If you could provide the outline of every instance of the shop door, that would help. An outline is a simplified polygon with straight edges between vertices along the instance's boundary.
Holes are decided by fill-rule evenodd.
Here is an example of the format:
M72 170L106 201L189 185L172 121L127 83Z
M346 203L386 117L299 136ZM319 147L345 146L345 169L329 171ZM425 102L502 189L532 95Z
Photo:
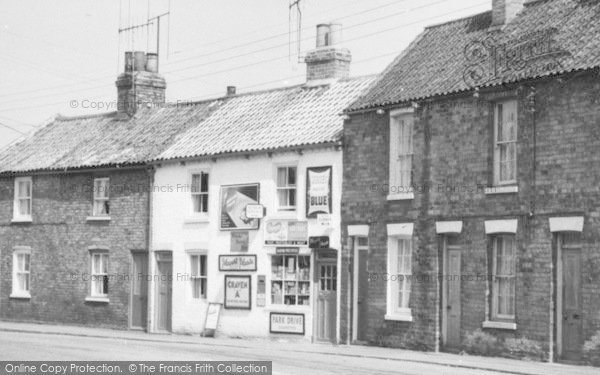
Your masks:
M148 258L147 253L141 252L134 252L132 255L132 279L131 283L132 287L131 294L132 298L131 325L132 328L146 328L147 314L147 278Z
M563 248L562 252L562 352L562 359L579 361L582 347L582 330L581 307L581 254L579 250Z
M156 308L156 314L157 320L156 325L156 329L160 331L171 331L171 325L172 275L172 258L171 253L156 253L157 265L157 274L156 287L157 291Z
M444 281L446 284L446 311L444 315L446 319L446 332L444 338L444 342L445 348L456 348L460 346L461 298L460 300L461 282L460 278L461 272L461 253L460 249L452 246L447 246L446 273L444 276Z
M368 251L358 251L358 271L356 276L358 279L356 284L357 286L357 341L366 341L367 339L368 323L367 325L368 313L367 295L368 291L368 280L367 267Z
M337 264L330 262L323 262L318 264L317 270L318 272L318 291L316 313L317 311L317 340L322 341L334 342L336 337L335 333L336 321L337 280Z

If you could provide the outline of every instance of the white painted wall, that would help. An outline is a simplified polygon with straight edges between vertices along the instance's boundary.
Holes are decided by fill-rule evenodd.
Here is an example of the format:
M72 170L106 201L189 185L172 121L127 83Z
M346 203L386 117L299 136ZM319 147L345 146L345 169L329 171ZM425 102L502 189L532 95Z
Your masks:
M272 218L283 219L306 220L306 167L332 166L332 224L329 232L331 248L338 250L338 261L339 265L342 164L342 152L329 148L320 150L308 150L300 154L296 152L274 153L271 158L266 154L257 156L221 158L213 161L162 164L156 168L154 192L152 199L152 232L151 251L173 250L173 274L172 328L174 332L199 334L203 329L208 302L223 302L224 272L218 271L218 255L230 253L230 231L219 230L220 190L222 185L260 183L260 203L267 208L267 216L261 222L259 230L250 231L249 254L257 254L257 272L230 274L252 274L252 310L221 310L218 333L230 336L269 336L269 312L299 312L305 314L305 339L312 338L313 322L312 317L315 304L315 285L311 284L311 306L298 306L270 305L271 260L268 254L275 254L275 247L264 245L263 234L265 221ZM178 186L189 184L192 171L209 171L209 213L206 221L191 220L191 200L189 192L178 191ZM276 167L283 165L297 165L297 211L293 213L278 213L276 197ZM208 256L208 300L193 300L191 296L191 281L178 279L178 275L190 274L188 250L205 251ZM266 275L266 307L256 307L257 275ZM317 226L316 219L309 219L309 236L327 235L323 226ZM154 321L153 316L155 287L151 284L149 297L150 303L150 321ZM306 247L300 249L300 254L312 255L312 251ZM311 259L311 273L314 272L314 255ZM155 269L154 258L151 256L151 271ZM338 286L342 285L338 271Z

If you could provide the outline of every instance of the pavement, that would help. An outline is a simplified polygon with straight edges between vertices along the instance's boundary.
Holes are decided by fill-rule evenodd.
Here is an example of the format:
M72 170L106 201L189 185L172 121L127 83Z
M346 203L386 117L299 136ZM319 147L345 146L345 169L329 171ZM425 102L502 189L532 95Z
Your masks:
M409 373L411 368L418 373L429 366L439 373L479 373L483 372L528 375L551 375L555 374L590 375L600 375L600 369L591 367L528 361L445 353L421 352L398 349L367 346L318 344L282 338L230 338L224 337L208 338L188 335L168 334L150 334L140 331L130 331L73 326L7 322L0 320L0 332L7 332L0 335L0 344L12 334L14 338L23 339L27 334L36 335L47 339L51 342L70 338L78 338L112 343L122 342L141 347L163 347L176 346L178 351L185 348L191 352L198 348L198 352L207 353L222 358L233 353L244 353L248 356L259 353L267 356L262 359L276 358L297 358L298 354L305 358L329 358L342 364L362 360L356 364L381 363L394 368L405 370ZM128 359L126 352L121 352L122 360ZM69 355L69 351L65 349L64 355Z

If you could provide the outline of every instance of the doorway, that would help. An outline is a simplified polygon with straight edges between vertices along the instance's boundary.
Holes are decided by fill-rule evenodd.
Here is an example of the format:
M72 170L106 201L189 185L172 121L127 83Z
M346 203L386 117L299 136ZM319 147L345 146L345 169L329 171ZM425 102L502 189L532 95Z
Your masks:
M156 330L171 332L172 289L172 252L161 252L155 252L157 270L156 289Z
M337 252L331 250L331 254L328 252L322 252L317 254L316 272L315 271L317 291L316 316L316 340L330 342L335 342L336 338L337 294Z
M442 294L442 344L445 350L453 351L459 349L461 344L461 248L458 242L458 236L452 235L444 235L442 239L443 257Z
M367 237L353 237L354 257L354 279L353 286L354 302L353 309L354 313L353 326L353 341L358 342L367 342L368 328L368 288L369 284L368 265L368 259L369 249Z
M148 273L148 253L139 251L141 252L132 252L132 270L131 293L131 312L130 327L133 329L146 329L147 317Z
M557 346L559 358L566 361L580 361L583 340L582 320L581 277L581 252L580 237L579 233L562 233L557 236L557 307L555 310L557 313Z

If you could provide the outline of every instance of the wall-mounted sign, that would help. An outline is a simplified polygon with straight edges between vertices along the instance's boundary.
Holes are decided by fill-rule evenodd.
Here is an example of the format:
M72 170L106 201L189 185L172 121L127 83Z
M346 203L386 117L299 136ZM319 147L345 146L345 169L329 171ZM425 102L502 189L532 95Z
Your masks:
M331 215L329 214L318 214L316 215L317 219L317 225L321 226L330 227L331 225Z
M246 217L246 206L250 204L258 204L259 200L259 183L255 184L237 185L221 186L221 193L220 230L255 230L259 228L259 219Z
M209 303L207 309L205 324L204 329L202 336L207 337L214 337L214 335L218 326L218 322L221 308L222 305L219 303Z
M265 226L265 245L277 245L306 246L308 243L308 222L305 221L268 220Z
M231 252L248 252L249 242L249 231L231 231L231 241L230 248Z
M257 278L257 292L256 303L257 307L264 307L266 304L266 276L264 275L258 275Z
M304 335L305 331L304 314L280 313L270 312L270 333L283 333Z
M246 215L248 218L255 219L260 219L264 217L265 215L266 208L262 205L258 204L250 204L246 206Z
M219 271L257 271L257 259L256 255L219 255Z
M330 247L330 241L329 236L319 236L315 237L309 237L309 248L314 249L326 249Z
M315 167L307 168L306 211L306 216L309 218L314 218L317 214L322 213L330 214L332 211L332 166L327 166L325 167Z
M244 309L251 310L251 276L247 276L225 275L224 309Z
M279 255L295 255L299 254L299 248L297 247L277 247L276 250L276 254Z

